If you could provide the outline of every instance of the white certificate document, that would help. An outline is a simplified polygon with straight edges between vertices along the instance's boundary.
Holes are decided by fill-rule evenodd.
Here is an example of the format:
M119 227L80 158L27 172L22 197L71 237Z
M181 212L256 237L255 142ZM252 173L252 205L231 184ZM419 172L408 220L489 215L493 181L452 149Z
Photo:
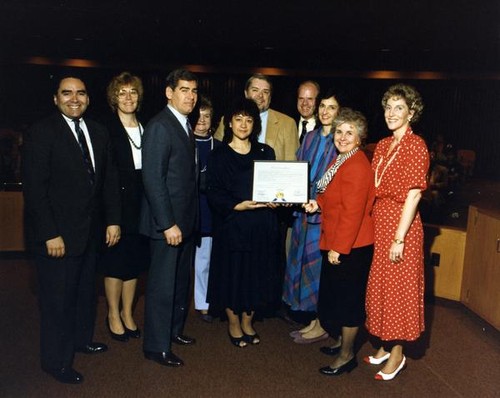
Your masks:
M252 194L252 200L265 203L269 202L280 203L307 203L309 195L308 189L309 185L308 181L309 177L309 165L307 161L254 161L253 189Z

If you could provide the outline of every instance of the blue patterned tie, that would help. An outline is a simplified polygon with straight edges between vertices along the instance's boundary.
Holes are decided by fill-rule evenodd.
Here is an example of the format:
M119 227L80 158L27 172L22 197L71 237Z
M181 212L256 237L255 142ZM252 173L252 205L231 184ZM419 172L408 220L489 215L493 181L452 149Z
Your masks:
M75 126L75 130L77 134L78 141L82 154L83 159L86 166L87 172L89 175L90 181L92 185L95 183L95 174L91 159L90 154L89 148L82 129L81 128L79 123L79 119L73 119Z

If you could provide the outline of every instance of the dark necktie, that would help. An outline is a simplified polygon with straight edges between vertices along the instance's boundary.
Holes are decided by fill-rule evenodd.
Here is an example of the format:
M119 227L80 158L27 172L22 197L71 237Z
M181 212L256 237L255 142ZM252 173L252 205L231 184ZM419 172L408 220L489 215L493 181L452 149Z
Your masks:
M196 146L194 134L190 123L188 118L186 121L186 127L188 134L190 142L192 146L194 153L195 163L197 166L198 162L198 151Z
M191 125L188 118L187 120L186 118L186 130L187 130L190 141L194 142L194 136L193 131Z
M300 143L302 143L305 136L307 132L307 123L309 123L305 120L303 120L302 123L302 128L299 140Z
M90 155L89 147L88 147L86 139L82 130L79 123L79 119L73 119L75 126L75 130L77 134L78 141L82 154L83 159L86 166L87 172L88 172L91 184L94 184L95 180L95 174Z

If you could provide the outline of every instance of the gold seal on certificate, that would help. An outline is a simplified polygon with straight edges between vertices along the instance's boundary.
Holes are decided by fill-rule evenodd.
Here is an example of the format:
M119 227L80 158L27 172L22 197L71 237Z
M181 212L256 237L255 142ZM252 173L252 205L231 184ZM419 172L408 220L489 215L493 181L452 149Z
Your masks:
M253 189L252 194L252 200L263 203L273 202L274 203L307 203L309 194L308 189L309 166L307 161L254 161Z

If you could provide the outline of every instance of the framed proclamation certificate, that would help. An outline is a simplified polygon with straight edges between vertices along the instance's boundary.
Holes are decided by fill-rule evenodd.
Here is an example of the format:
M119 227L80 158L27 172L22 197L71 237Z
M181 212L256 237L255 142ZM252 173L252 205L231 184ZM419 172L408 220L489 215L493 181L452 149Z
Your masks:
M308 202L309 196L309 165L307 161L254 161L254 169L252 199L257 202L292 203L304 203Z

